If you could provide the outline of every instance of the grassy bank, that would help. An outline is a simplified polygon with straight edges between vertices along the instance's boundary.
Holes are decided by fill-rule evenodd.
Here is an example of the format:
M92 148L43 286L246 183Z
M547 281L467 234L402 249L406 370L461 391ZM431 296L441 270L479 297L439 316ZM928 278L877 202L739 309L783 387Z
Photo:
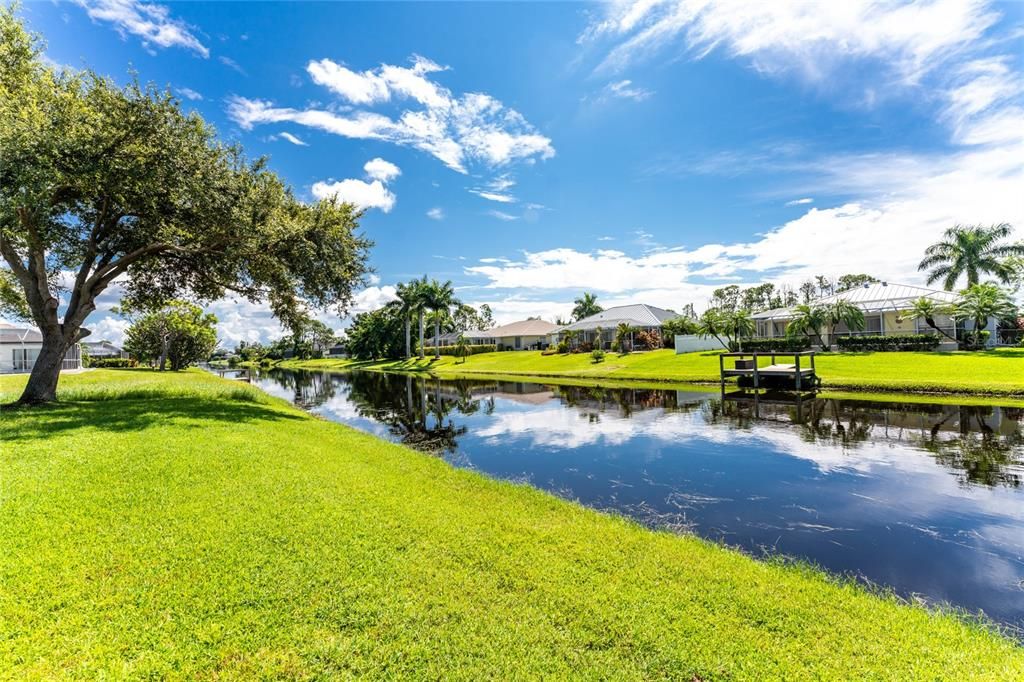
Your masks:
M560 677L630 679L830 679L856 677L895 679L1020 679L1024 674L1024 650L979 626L880 597L805 567L759 562L695 538L656 533L536 491L452 468L442 461L312 417L250 388L195 371L167 376L140 370L101 370L62 378L61 394L74 400L46 409L5 411L0 419L3 446L0 500L0 677L346 677L350 676L452 678ZM2 377L0 391L8 399L18 392L23 377Z
M979 353L960 352L840 353L822 354L816 358L816 366L825 388L866 391L905 391L1013 396L1024 396L1024 349L1008 348ZM373 363L353 363L347 360L331 359L282 363L283 366L335 369L357 366L364 368L403 371L428 371L440 375L491 375L692 382L717 382L719 377L718 353L692 353L676 355L672 349L621 356L610 352L602 363L593 363L588 353L544 356L537 352L509 352L482 354L469 357L463 362L447 355L438 360L389 361Z

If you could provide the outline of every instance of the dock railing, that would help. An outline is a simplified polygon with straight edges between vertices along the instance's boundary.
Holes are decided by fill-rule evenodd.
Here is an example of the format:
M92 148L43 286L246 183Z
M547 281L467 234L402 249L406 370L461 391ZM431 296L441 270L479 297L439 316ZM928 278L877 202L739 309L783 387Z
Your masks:
M761 376L784 377L791 377L794 382L794 386L797 391L801 390L805 377L816 384L815 351L795 351L791 352L781 351L755 352L729 352L720 354L720 380L723 387L727 376L748 376L752 377L754 389L760 388ZM776 365L776 356L794 357L795 364L792 369ZM725 367L725 358L735 358L737 362L732 369ZM758 360L765 357L770 358L770 364L766 367L760 367ZM801 358L810 358L810 367L801 368ZM743 362L749 357L749 367Z

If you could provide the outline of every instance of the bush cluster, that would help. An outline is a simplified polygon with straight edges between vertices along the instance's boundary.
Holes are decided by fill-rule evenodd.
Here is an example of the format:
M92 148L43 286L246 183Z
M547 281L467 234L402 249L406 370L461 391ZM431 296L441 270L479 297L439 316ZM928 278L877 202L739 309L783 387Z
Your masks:
M605 352L600 349L593 349L591 353L592 362L596 364L602 362L605 357Z
M137 360L130 358L90 358L88 362L88 367L95 368L128 368L137 367Z
M497 348L496 344L468 344L464 347L465 355L472 355L492 352L496 352ZM457 347L453 345L451 346L442 346L439 350L440 355L445 355L458 356L459 354ZM436 355L438 350L433 347L424 346L424 355Z
M920 351L935 350L941 342L941 337L931 334L909 334L903 335L875 336L871 335L838 337L835 342L840 351Z
M754 352L798 352L810 350L811 344L810 338L803 336L796 337L758 338L742 341L743 351Z

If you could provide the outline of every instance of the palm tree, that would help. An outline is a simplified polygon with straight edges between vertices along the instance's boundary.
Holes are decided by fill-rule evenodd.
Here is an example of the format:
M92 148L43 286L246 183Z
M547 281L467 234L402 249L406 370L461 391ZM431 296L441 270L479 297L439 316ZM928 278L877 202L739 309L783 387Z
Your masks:
M415 302L414 310L416 311L418 319L419 343L419 348L418 355L421 360L425 358L424 347L424 315L432 300L432 285L425 274L422 279L412 281L410 285L413 289L413 295Z
M917 319L923 319L927 325L948 338L956 341L956 337L950 334L938 326L935 320L936 316L941 315L945 315L952 316L955 312L952 307L942 306L927 297L921 297L913 302L911 308L899 317L900 320L908 319L912 320Z
M969 226L956 225L946 230L941 241L928 247L925 252L925 257L918 266L919 271L930 270L927 281L929 285L941 279L946 290L953 291L960 276L966 274L968 287L978 284L983 273L991 274L1004 283L1008 283L1011 277L1010 269L1001 259L1024 255L1024 243L1012 244L999 243L1012 234L1013 229L1007 222L987 227L979 225Z
M573 308L572 315L573 319L577 321L598 313L602 312L603 308L597 304L597 296L586 291L582 296L574 300L575 307Z
M975 284L962 292L960 298L956 304L956 311L961 318L974 320L974 330L971 336L974 346L980 349L984 337L981 333L990 318L1004 319L1016 315L1016 307L1011 299L1004 291L994 284Z
M401 314L404 322L405 340L405 355L406 359L410 359L412 355L411 346L411 320L413 313L419 310L420 304L420 299L417 287L418 283L415 279L408 283L399 283L396 288L396 294L401 304Z
M855 305L844 299L839 299L831 303L820 306L823 313L825 323L828 325L828 337L830 345L834 340L834 329L837 324L844 323L850 331L857 331L862 330L866 327L863 311ZM827 351L830 346L824 347Z
M820 307L807 304L800 304L794 307L794 315L787 326L786 333L789 337L804 335L810 338L817 337L820 345L826 347L821 332L826 320L824 310Z
M737 350L742 351L742 339L752 337L756 332L756 323L751 316L750 311L741 309L727 315L726 318L731 335L737 345Z
M440 347L439 343L440 329L440 323L443 316L442 311L447 312L451 307L460 304L455 295L451 280L441 283L433 280L428 287L428 293L426 297L426 306L434 311L433 321L434 327L435 359L440 359Z
M715 337L727 351L730 346L721 337L726 335L726 324L722 314L717 310L712 308L705 311L698 320L697 335L702 338Z
M629 353L632 348L632 335L635 330L634 327L627 322L621 322L617 327L615 337L613 343L613 347L617 347L618 351L624 355Z
M460 333L455 344L455 355L461 359L461 363L464 363L469 352L469 345L464 334Z

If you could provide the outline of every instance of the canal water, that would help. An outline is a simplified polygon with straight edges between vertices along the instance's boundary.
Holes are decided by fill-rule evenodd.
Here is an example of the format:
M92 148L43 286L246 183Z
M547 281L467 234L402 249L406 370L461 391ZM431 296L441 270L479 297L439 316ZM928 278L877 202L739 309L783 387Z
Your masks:
M949 604L1017 628L1024 628L1024 409L854 400L753 400L700 391L573 387L537 383L435 380L372 372L337 374L272 370L253 379L260 387L322 416L442 457L455 465L503 479L529 484L594 508L624 514L652 527L692 532L757 555L779 554L808 560L827 569L891 589L909 599Z

